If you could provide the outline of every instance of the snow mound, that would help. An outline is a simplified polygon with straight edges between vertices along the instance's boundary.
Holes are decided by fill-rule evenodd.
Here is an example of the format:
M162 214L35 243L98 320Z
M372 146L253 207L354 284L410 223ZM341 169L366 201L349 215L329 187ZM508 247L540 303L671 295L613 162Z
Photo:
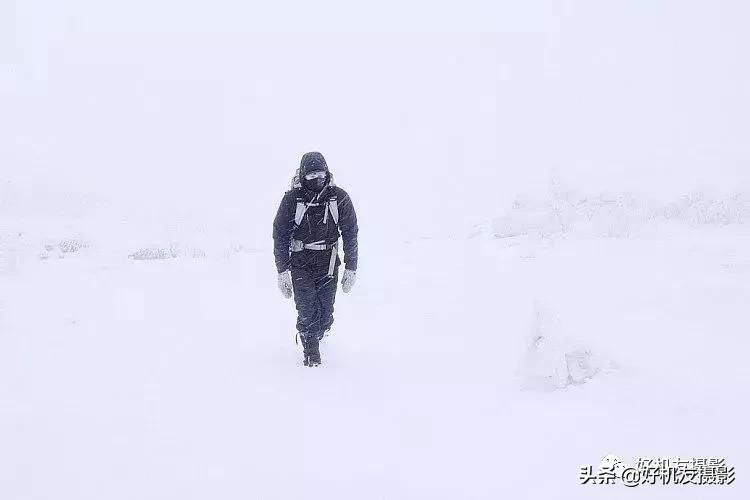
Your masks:
M583 384L609 368L610 364L600 356L596 355L579 340L573 339L565 330L557 315L547 306L537 303L534 308L528 334L528 345L521 369L521 384L523 388L547 392Z

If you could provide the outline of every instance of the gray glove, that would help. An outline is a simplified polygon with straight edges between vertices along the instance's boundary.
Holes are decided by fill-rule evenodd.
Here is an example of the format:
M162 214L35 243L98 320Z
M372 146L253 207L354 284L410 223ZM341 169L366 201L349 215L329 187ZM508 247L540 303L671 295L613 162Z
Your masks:
M346 269L343 274L341 282L342 284L342 291L345 293L349 293L352 289L356 281L356 271L348 269Z
M288 299L292 297L293 293L293 289L290 272L289 271L285 271L278 274L278 286L283 296Z

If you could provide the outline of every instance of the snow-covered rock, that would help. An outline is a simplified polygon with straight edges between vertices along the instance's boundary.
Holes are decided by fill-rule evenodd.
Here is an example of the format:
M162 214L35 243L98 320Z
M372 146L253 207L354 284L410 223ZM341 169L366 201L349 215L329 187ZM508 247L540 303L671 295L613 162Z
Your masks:
M575 339L566 331L557 315L547 306L537 303L533 311L528 334L529 341L521 373L523 388L546 391L564 388L573 385L580 385L592 378L605 368L605 363L580 341Z

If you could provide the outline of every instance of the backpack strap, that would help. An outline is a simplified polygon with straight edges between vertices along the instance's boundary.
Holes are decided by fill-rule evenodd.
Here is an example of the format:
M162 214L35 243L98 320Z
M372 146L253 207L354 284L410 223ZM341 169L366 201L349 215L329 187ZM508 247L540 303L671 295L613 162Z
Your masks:
M295 218L295 226L299 226L302 222L302 220L308 208L312 206L318 206L322 204L322 202L318 203L314 202L306 202L303 197L298 197L296 201ZM325 201L326 209L324 214L323 223L327 224L329 211L335 224L338 225L339 215L338 209L337 196L335 195L330 197L326 203Z
M303 199L297 198L297 201L295 213L295 226L298 227L302 222L302 220L308 208L308 204Z
M338 211L337 196L333 195L335 196L330 197L327 203L327 209L324 216L324 223L328 223L327 222L328 213L330 212L332 218L335 224L338 225L339 215Z

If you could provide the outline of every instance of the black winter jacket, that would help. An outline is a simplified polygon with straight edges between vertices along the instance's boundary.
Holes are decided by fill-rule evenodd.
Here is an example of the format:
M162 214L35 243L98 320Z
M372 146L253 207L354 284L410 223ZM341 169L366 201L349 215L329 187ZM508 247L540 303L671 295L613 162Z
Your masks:
M339 218L337 226L330 215L324 225L323 220L327 207L324 203L318 206L312 206L307 209L300 225L295 228L295 215L298 196L310 202L316 194L302 187L298 187L286 192L282 200L273 224L274 256L278 273L286 271L290 266L290 242L292 238L300 240L304 243L311 243L323 240L328 244L334 244L341 235L343 240L344 262L346 269L357 270L358 245L357 241L358 227L355 209L349 196L342 188L335 186L326 186L318 198L325 201L336 194L337 199Z

